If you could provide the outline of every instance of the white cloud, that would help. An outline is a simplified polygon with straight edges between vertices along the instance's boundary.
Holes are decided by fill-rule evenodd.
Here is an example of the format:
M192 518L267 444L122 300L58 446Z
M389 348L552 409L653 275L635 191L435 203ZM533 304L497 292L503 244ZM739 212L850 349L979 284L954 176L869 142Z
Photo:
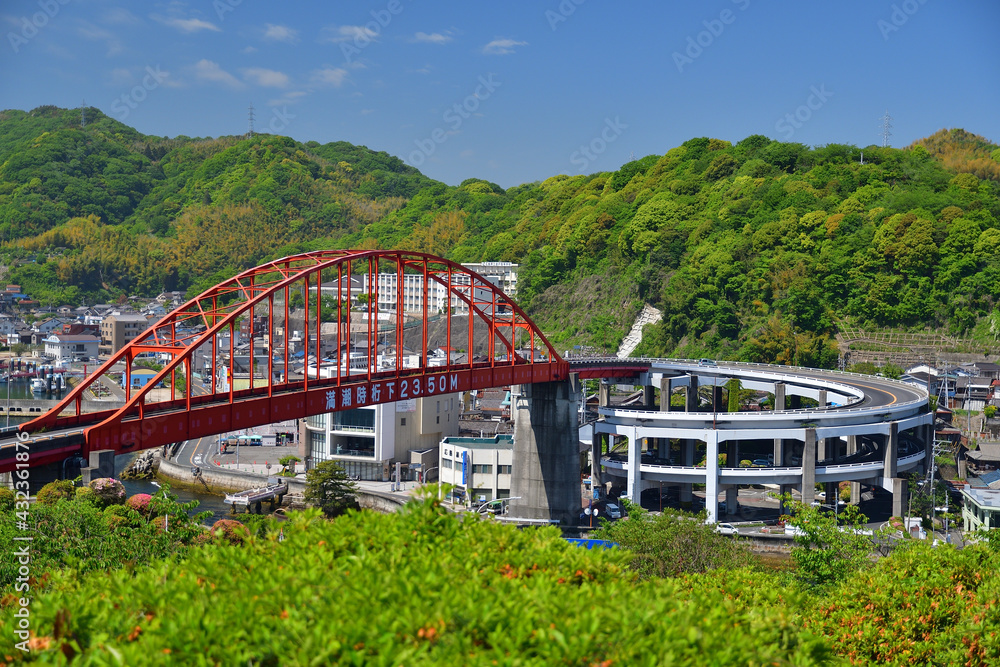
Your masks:
M315 84L333 85L335 88L341 86L348 76L347 70L340 68L335 68L327 67L322 69L316 70L312 73L311 79Z
M285 74L278 71L262 68L248 68L242 70L244 79L249 80L260 86L282 88L288 85L289 81L289 77Z
M368 115L372 113L375 113L376 109L367 108L360 111L361 115Z
M353 40L362 43L366 43L370 41L375 41L378 33L363 26L356 26L344 25L338 27L330 26L326 27L322 30L323 36L321 41L339 43Z
M247 55L253 54L257 52L259 50L255 47L251 46L248 46L243 49L240 52Z
M223 84L235 89L242 88L244 85L236 77L220 68L219 63L204 59L195 64L195 75L199 80Z
M514 52L514 47L527 45L527 42L516 41L511 39L498 39L492 41L483 47L482 52L487 55L502 55L509 54Z
M451 41L452 37L441 33L431 33L417 32L414 36L413 41L420 42L438 44L444 44Z
M193 33L202 30L208 30L220 32L220 28L210 22L195 18L188 19L174 18L167 18L155 15L150 16L158 22L169 27L175 28L185 33Z
M270 41L284 42L292 44L298 42L298 31L287 26L271 24L266 24L266 29L264 35L264 39Z

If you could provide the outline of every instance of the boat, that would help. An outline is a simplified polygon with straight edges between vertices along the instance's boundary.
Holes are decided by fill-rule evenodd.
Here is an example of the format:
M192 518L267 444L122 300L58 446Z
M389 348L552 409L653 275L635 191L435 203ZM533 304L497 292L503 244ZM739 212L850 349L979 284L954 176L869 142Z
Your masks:
M47 384L45 378L35 378L31 380L31 391L34 393L45 393L47 389Z

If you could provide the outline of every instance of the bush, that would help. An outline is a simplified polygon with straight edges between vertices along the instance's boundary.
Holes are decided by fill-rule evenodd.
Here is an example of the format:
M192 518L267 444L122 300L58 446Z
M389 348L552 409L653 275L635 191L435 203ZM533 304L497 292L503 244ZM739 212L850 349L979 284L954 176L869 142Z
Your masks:
M141 493L130 496L126 501L126 505L143 516L148 516L150 511L150 503L152 496L148 494Z
M65 480L57 480L44 485L38 492L36 496L36 500L39 504L46 505L54 505L60 500L68 500L74 497L74 485L71 481Z
M85 502L96 506L100 504L99 500L91 487L77 487L75 490L75 499L79 502Z
M121 527L136 528L142 526L145 522L142 516L133 509L125 505L110 505L103 510L104 515L110 528L117 528Z
M247 527L238 521L226 519L220 519L214 523L210 531L211 535L218 540L221 540L233 545L242 545L250 536L250 532Z
M105 507L111 505L119 505L124 504L126 493L124 487L121 482L113 478L100 478L91 481L89 485L99 502L99 506Z
M14 508L16 499L16 495L13 490L6 488L0 488L0 511L6 511Z

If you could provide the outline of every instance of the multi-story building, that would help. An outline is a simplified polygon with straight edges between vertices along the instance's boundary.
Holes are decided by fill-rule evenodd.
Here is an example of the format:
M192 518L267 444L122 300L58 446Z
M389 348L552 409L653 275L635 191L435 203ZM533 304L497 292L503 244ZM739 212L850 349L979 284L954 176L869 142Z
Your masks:
M453 485L451 501L464 504L485 502L510 497L513 450L513 438L508 435L498 435L492 438L449 437L442 440L439 446L439 478L441 483Z
M46 355L54 358L58 362L71 361L82 361L97 357L98 353L99 339L95 336L83 334L76 335L60 334L50 334L44 341Z
M476 264L463 264L463 266L479 273L488 281L501 289L510 297L515 297L518 265L507 262L485 262ZM402 312L407 313L422 313L424 309L425 289L423 275L419 273L402 275ZM395 273L380 273L375 276L378 308L381 311L395 312L399 299L399 276ZM429 281L426 288L427 313L438 314L448 309L449 303L447 285L442 285L434 281ZM459 298L452 297L450 304L454 314L468 314L468 305ZM453 286L467 286L471 284L471 277L463 273L452 274ZM477 290L476 299L488 300L489 296L486 290ZM362 292L368 293L368 277L366 273L363 278ZM497 309L502 312L503 304Z
M443 394L316 415L300 421L300 456L306 460L308 469L320 461L334 460L341 464L348 474L365 480L390 481L393 463L399 462L406 464L428 461L425 453L436 448L441 439L459 433L459 417L461 413L461 400L458 394ZM408 468L402 481L416 478L417 468Z
M101 355L109 355L113 354L129 343L148 328L148 320L143 315L136 313L122 313L117 311L104 317L100 325L101 338L99 351Z

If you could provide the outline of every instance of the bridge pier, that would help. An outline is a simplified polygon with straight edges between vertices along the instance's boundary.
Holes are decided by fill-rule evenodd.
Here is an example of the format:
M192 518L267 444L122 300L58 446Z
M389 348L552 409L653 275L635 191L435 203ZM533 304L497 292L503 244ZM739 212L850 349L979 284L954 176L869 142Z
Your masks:
M577 411L581 390L579 377L572 373L568 381L538 383L512 386L512 412L514 423L513 473L509 516L523 519L556 520L566 524L576 524L581 503L579 433Z
M82 481L84 485L89 485L90 482L96 479L114 477L115 475L115 450L106 449L102 450L93 451L89 453L89 466L81 469Z

